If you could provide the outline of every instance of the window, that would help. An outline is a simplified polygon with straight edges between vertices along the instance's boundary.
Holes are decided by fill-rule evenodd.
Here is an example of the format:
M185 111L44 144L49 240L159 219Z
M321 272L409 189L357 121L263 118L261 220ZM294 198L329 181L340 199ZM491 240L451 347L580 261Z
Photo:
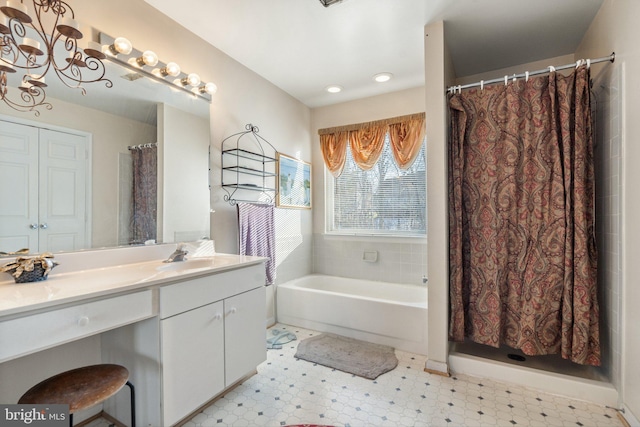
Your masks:
M346 163L340 177L334 179L330 174L327 180L327 204L328 214L327 223L329 232L357 234L392 235L403 235L422 236L426 235L426 138L422 145L421 150L411 167L402 171L395 162L389 143L388 133L385 137L384 149L377 163L368 171L364 171L355 164L350 149L347 149Z

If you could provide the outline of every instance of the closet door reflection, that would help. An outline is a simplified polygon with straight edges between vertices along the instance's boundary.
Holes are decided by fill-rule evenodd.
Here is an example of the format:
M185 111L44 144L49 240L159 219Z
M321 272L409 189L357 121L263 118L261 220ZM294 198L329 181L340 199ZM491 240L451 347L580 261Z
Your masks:
M88 202L87 187L88 137L59 131L55 131L2 121L0 129L0 216L0 251L11 252L27 247L31 253L78 250L87 246L90 235L90 228L87 211Z

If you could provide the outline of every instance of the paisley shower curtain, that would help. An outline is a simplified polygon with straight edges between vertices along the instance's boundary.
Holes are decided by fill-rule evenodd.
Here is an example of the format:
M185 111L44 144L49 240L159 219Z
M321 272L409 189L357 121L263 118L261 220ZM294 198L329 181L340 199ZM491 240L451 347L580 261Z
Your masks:
M133 179L131 229L132 242L137 244L156 239L157 231L157 144L145 144L140 146L131 147L130 150L133 161Z
M456 341L470 340L495 347L505 344L529 355L561 354L563 358L582 364L600 365L599 312L597 301L594 201L594 173L589 79L589 69L583 65L566 77L556 72L550 74L450 95L449 103L451 130L448 153L449 181L450 267L450 339Z

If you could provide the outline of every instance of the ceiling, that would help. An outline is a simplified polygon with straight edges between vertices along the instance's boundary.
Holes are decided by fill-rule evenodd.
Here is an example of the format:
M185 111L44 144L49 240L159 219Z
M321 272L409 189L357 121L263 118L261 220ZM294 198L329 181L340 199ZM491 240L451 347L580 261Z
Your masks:
M345 0L326 8L317 0L145 0L145 1L311 108L424 85L424 58L423 33L425 24L444 20L446 37L456 73L459 77L572 53L576 50L583 36L604 0ZM379 72L391 72L395 77L386 83L375 83L371 77ZM343 86L343 91L337 94L326 93L325 88L330 85Z

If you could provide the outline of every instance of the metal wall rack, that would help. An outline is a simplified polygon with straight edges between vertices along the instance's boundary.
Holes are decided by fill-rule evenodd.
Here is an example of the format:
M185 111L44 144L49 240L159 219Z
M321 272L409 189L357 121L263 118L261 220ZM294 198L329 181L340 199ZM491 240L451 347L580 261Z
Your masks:
M221 184L226 193L223 199L233 205L242 202L269 204L274 202L276 194L277 160L275 147L259 134L259 128L251 124L247 124L244 131L231 135L223 140L221 146ZM250 193L258 193L256 197L252 199L248 198Z

